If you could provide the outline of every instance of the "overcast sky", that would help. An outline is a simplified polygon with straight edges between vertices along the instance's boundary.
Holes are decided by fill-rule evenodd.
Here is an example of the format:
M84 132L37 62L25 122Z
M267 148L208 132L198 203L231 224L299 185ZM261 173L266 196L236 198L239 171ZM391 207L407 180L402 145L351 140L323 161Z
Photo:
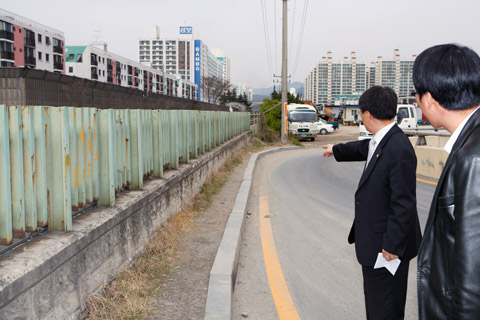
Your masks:
M160 26L161 37L178 37L180 25L192 26L209 48L222 48L231 59L231 80L232 84L245 83L255 88L272 86L272 74L281 75L281 60L282 0L276 0L117 0L89 0L71 1L49 0L1 0L1 8L64 32L67 45L85 45L96 40L107 42L110 52L138 61L138 38L149 37L152 24ZM480 38L478 34L478 17L480 10L480 1L476 0L328 0L288 0L289 40L289 73L294 81L304 82L306 76L327 51L332 51L334 61L339 61L353 51L357 52L357 61L368 63L375 61L378 55L391 60L395 48L399 48L401 57L406 59L432 45L450 42L460 43L469 46L480 54ZM268 31L268 44L265 40L263 12L265 12ZM301 47L299 43L302 21L305 21ZM304 20L304 5L308 4ZM267 46L271 54L267 56Z

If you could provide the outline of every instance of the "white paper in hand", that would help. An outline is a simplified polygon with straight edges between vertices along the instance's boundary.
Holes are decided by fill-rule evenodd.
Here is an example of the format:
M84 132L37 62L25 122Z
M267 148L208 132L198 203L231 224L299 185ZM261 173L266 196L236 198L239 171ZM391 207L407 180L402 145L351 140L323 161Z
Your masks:
M377 259L375 264L374 269L376 269L384 267L394 276L399 266L401 261L397 258L391 261L388 261L384 258L382 252L378 253Z

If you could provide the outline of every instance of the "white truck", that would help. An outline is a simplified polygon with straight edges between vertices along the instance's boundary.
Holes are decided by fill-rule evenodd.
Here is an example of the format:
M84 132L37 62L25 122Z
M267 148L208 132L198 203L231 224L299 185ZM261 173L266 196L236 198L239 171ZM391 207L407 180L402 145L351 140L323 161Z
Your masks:
M416 108L414 105L406 104L401 104L397 105L397 114L395 118L398 126L402 129L413 129L417 128L417 113Z
M403 104L399 104L397 107L397 115L395 116L395 120L397 124L402 130L409 129L413 129L417 128L417 113L415 105ZM370 132L366 130L365 126L363 125L363 121L360 121L359 128L359 135L358 140L369 139L373 136Z
M287 107L288 131L295 137L299 139L309 139L312 141L314 141L317 135L317 114L316 110L313 106L305 104L288 104Z

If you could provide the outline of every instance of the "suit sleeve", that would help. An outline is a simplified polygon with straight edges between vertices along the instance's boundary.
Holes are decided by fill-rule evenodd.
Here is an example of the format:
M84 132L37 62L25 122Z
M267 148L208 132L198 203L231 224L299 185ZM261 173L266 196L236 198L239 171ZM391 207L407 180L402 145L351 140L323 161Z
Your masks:
M402 139L395 139L390 142L389 153L392 159L388 174L390 190L390 208L391 212L388 218L387 227L387 232L384 234L382 243L383 249L402 258L405 254L409 237L412 233L411 230L416 227L417 212L416 205L416 167L417 163L415 153L408 140Z
M336 160L340 162L345 161L366 161L368 154L368 149L369 139L364 139L366 140L354 141L342 144L337 144L333 146L333 153Z
M478 319L480 312L480 293L479 289L480 277L480 196L479 188L480 176L480 158L476 156L463 157L459 156L457 162L454 178L455 198L454 216L456 222L453 268L453 281L455 285L452 298L454 313L457 319Z

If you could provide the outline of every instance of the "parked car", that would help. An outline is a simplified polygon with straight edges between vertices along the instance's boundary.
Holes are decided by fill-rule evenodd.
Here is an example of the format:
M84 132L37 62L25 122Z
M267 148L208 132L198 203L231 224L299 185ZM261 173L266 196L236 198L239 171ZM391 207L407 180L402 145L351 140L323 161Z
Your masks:
M327 124L331 124L333 126L334 130L339 129L339 123L337 122L327 122Z
M359 135L358 140L369 139L371 139L373 136L373 134L366 129L363 123L363 121L360 121L359 126Z
M317 130L318 134L323 135L328 134L326 133L331 133L335 130L334 129L332 124L328 124L325 120L321 119L318 119L316 123L317 123Z

